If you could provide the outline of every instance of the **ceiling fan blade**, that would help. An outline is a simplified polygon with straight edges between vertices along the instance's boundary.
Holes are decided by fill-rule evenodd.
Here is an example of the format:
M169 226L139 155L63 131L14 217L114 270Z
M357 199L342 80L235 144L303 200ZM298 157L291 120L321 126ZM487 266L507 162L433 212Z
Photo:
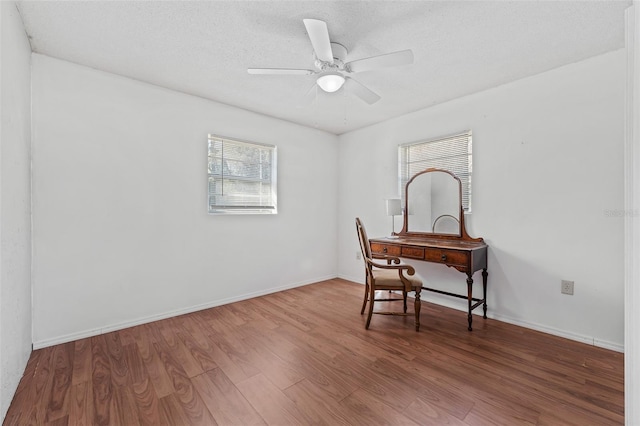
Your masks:
M380 68L403 65L409 64L413 63L414 59L413 52L409 50L400 51L353 61L344 65L352 72L358 72L371 70Z
M305 69L296 69L274 68L248 68L247 70L249 74L260 75L307 75L314 74L314 71Z
M345 83L345 89L354 94L368 104L372 104L376 102L381 99L381 97L357 81L351 78L347 77Z
M313 19L303 19L303 21L307 31L316 56L321 61L332 63L334 62L328 30L326 23L324 21Z

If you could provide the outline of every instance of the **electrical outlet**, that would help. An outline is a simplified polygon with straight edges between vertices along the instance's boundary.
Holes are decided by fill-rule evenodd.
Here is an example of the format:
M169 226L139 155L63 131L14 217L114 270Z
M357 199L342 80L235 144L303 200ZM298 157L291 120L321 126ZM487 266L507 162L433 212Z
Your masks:
M356 258L357 260L361 260L361 253L362 252L358 251L356 253Z
M573 295L574 293L574 281L562 280L561 283L561 292L562 294Z

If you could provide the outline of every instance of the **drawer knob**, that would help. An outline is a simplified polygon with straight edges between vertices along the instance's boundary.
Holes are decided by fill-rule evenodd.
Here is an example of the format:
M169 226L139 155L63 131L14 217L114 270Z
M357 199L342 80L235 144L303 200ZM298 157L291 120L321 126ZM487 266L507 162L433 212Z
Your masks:
M387 253L387 247L384 247L383 249L383 253Z
M447 255L446 254L442 254L441 256L441 260L444 261L448 260L447 259Z

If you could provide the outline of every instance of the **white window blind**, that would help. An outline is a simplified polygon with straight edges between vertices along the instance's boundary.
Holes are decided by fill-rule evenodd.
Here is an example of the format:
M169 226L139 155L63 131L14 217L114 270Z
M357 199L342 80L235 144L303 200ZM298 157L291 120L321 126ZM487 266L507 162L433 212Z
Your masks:
M467 212L471 211L472 152L472 133L469 131L461 134L421 142L399 145L399 176L400 190L404 206L405 186L408 180L415 174L429 168L437 168L447 170L453 173L462 181L462 199L463 209Z
M229 139L209 134L208 143L208 197L209 213L262 213L273 214L277 213L277 181L276 176L277 150L275 146L259 144Z

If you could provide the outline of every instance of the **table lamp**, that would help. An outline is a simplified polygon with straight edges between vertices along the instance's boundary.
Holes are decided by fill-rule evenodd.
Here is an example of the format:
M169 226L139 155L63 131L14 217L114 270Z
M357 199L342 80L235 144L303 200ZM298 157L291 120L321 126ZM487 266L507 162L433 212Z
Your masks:
M395 215L402 215L401 199L386 199L386 211L388 215L392 217L392 232L390 238L399 238L395 234Z

